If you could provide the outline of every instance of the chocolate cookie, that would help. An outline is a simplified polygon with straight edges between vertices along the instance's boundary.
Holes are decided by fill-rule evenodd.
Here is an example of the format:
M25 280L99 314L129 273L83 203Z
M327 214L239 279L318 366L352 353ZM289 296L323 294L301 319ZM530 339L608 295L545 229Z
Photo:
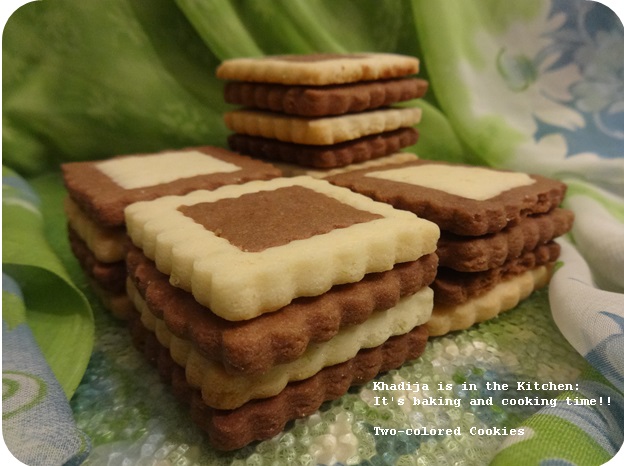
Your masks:
M153 262L145 257L138 248L131 247L127 256L128 274L141 297L155 317L165 323L169 331L179 339L190 341L203 356L220 362L230 374L261 374L274 366L292 361L301 356L309 345L326 341L334 337L341 329L364 322L372 313L393 307L403 298L415 293L432 282L436 274L437 258L435 254L429 254L416 261L397 264L389 271L369 274L357 283L333 286L328 292L316 297L305 297L296 299L278 312L265 314L257 318L238 322L231 322L219 317L197 302L189 293L170 285L168 277L157 270Z
M233 81L226 83L224 91L224 98L227 103L253 108L292 115L308 117L316 117L358 112L389 106L396 103L423 97L428 87L428 82L422 79L412 78L398 78L389 80L367 81L350 84L318 86L305 86L301 85L289 86L277 84Z
M336 144L326 145L311 145L290 143L268 138L252 136L241 134L233 134L228 137L228 144L232 150L265 159L291 163L306 167L323 168L330 168L343 167L387 156L416 143L418 139L417 129L409 127L375 134Z

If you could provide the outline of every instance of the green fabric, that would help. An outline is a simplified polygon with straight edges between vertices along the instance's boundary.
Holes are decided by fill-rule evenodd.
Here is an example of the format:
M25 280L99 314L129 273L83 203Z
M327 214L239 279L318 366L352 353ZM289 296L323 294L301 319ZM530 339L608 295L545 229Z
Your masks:
M497 455L491 466L504 466L518 464L525 466L539 466L545 460L544 453L548 452L546 459L550 457L569 461L573 464L588 466L601 466L611 458L601 447L579 428L572 423L560 419L554 416L534 415L522 426L529 431L529 436L534 437L509 446Z
M81 380L90 357L93 343L93 319L90 305L71 279L59 258L51 248L44 233L43 218L34 193L25 192L19 185L20 178L12 171L3 166L3 206L2 210L3 232L3 271L18 282L25 297L25 308L3 292L3 319L13 326L23 322L28 323L43 353L68 397L72 395Z
M471 98L475 91L467 84L458 79L449 79L461 75L462 60L466 60L468 66L480 71L485 67L482 51L475 43L474 35L485 30L500 29L504 23L504 17L496 15L496 11L512 15L517 6L508 9L500 7L500 2L467 2L459 0L440 2L429 2L421 0L412 0L413 13L423 53L430 75L447 77L435 81L434 91L442 109L452 111L446 113L458 135L471 149L476 161L500 166L505 160L505 155L511 153L522 138L522 134L509 128L506 122L499 117L477 117L472 113L473 109ZM522 2L523 6L527 5L531 2ZM492 17L496 17L497 21L492 21Z
M2 306L5 311L3 315L3 319L8 325L9 329L13 329L18 325L26 322L26 308L22 299L14 294L3 290L2 297ZM12 312L5 312L10 308Z
M526 438L506 442L505 446L490 464L490 466L504 466L514 464L520 464L528 466L538 466L549 460L566 461L573 465L592 466L601 466L612 458L600 444L585 431L572 422L553 414L544 413L532 416L520 427L527 430ZM613 388L611 384L596 370L590 367L582 374L581 380L594 382ZM559 394L556 399L563 403L566 398L587 398L574 391L567 391ZM554 462L553 464L567 464Z
M59 161L99 158L117 154L204 143L223 144L225 131L221 116L224 107L221 84L216 81L213 70L218 61L197 36L177 7L170 1L140 2L115 0L106 3L106 14L102 14L100 2L55 1L30 2L15 12L5 27L3 45L3 141L4 163L29 176L58 166Z

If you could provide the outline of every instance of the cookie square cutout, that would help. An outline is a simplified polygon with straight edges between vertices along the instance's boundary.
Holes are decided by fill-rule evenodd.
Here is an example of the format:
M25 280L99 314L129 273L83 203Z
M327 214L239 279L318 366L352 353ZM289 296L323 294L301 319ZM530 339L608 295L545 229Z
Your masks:
M181 196L173 196L132 204L126 208L126 220L128 233L134 244L156 263L157 269L170 276L171 284L192 293L196 300L226 320L245 320L280 309L297 297L322 295L334 285L359 281L368 273L390 270L397 263L412 261L435 251L440 229L431 222L318 179L303 176L251 182L241 185L226 186L213 191L200 190Z

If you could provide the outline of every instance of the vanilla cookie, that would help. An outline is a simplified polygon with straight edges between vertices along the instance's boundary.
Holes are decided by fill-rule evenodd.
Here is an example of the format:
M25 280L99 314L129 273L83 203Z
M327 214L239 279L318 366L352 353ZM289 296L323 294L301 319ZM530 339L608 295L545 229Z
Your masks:
M235 110L225 113L224 118L225 123L229 129L236 133L275 139L298 144L319 145L330 145L353 140L366 136L412 126L420 122L422 112L420 108L408 107L404 108L390 108L343 115L315 118L296 117L282 114L250 109L243 109Z
M298 55L284 55L244 58L235 58L224 61L216 70L216 77L224 80L306 85L324 85L394 78L418 73L420 64L417 58L403 55L384 53L355 53L351 54L320 54Z
M87 245L69 225L68 227L68 238L71 251L76 258L82 270L103 289L113 293L121 293L125 290L126 270L124 259L113 262L103 262L97 259Z
M405 362L419 357L424 351L427 341L427 331L424 326L419 326L407 334L393 337L378 347L362 350L353 358L343 363L325 368L313 376L302 381L289 383L278 395L264 399L251 401L234 410L219 410L209 407L203 402L200 391L191 387L187 381L184 369L173 361L167 349L162 346L154 335L143 326L138 318L134 318L131 323L132 342L158 370L162 378L171 384L173 394L179 399L189 404L192 420L206 432L212 447L221 450L233 450L241 448L254 441L268 439L285 429L289 421L311 415L319 409L323 402L335 399L343 395L353 386L364 384L379 374L398 367Z
M122 261L125 256L125 243L127 239L125 231L122 227L106 228L102 227L89 218L77 205L71 198L67 197L64 200L64 211L71 229L86 245L93 254L97 260L106 263L111 263Z
M147 202L134 203L125 209L128 233L134 244L155 262L160 271L169 275L171 283L192 293L196 300L227 320L244 320L281 308L299 296L318 296L335 285L359 281L368 273L390 270L396 263L412 261L435 251L439 230L436 225L411 214L310 177L296 177L252 182L241 185L223 187L213 191L196 191L184 196L169 196Z

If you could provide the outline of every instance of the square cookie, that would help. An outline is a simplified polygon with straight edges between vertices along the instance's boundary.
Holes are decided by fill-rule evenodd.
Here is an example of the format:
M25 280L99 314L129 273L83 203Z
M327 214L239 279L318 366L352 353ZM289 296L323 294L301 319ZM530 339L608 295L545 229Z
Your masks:
M442 231L436 253L439 257L440 267L446 267L461 272L479 272L502 266L506 262L549 242L571 230L575 214L569 210L561 208L555 208L547 213L529 216L495 234L473 237L460 236Z
M397 208L410 211L439 225L440 229L457 235L478 236L498 232L528 216L547 212L560 204L566 191L565 183L537 175L473 166L421 160L398 165L349 172L325 178L332 183L346 187L379 201L388 203Z
M441 336L453 331L464 330L476 324L493 318L504 312L512 309L536 290L547 285L552 275L554 268L554 263L534 268L518 275L513 275L485 293L458 305L435 305L431 317L426 326L431 336Z
M367 273L389 270L397 263L412 261L435 251L440 229L435 224L326 182L308 177L295 177L253 182L235 186L226 186L213 191L196 191L184 196L170 196L147 202L134 203L126 208L127 231L134 244L153 260L160 271L169 275L171 283L192 293L196 300L227 320L245 320L281 308L299 296L318 296L337 284L358 282Z
M233 134L228 137L228 145L234 151L269 160L290 163L298 166L322 169L328 169L352 166L372 160L383 158L396 152L403 148L416 144L419 135L417 129L410 127L406 127L395 130L370 135L336 144L322 145L297 144L273 139L242 134Z
M417 58L403 55L384 53L324 54L320 53L304 55L278 55L261 57L237 58L226 60L217 68L216 75L219 79L241 81L287 84L312 85L321 85L336 84L394 78L418 73L420 64Z
M323 86L309 86L295 85L291 86L267 83L256 83L235 81L226 83L224 91L224 98L227 103L253 108L293 115L308 117L317 117L358 112L392 105L396 103L423 97L428 87L428 82L422 79L412 78L399 78L394 79Z
M548 243L537 246L533 249L525 252L518 257L509 259L500 266L477 272L459 272L447 267L439 267L436 278L432 286L436 297L435 304L447 306L459 305L485 293L511 277L517 276L541 266L554 264L560 255L560 245L554 241L549 241Z
M323 146L337 144L375 134L411 127L420 122L422 109L413 107L404 108L388 108L350 114L317 118L300 117L252 109L243 109L235 110L225 113L224 120L227 127L235 133L271 139L298 144Z
M65 184L71 198L87 216L103 227L118 227L123 225L124 219L123 209L131 203L174 194L183 194L198 189L212 189L229 184L238 184L257 179L270 179L281 175L278 169L271 165L217 147L204 146L192 148L160 152L153 154L141 154L121 156L99 161L74 162L63 164L62 168Z

